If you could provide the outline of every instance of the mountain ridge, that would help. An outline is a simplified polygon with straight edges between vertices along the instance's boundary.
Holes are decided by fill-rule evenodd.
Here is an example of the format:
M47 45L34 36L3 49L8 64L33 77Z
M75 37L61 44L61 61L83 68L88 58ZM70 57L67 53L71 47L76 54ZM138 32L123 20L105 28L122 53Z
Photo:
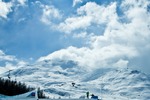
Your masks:
M127 100L128 98L132 100L136 99L137 100L146 100L150 99L150 77L147 75L137 70L125 69L99 69L91 71L90 71L79 69L80 67L73 64L72 67L70 63L69 62L70 67L65 67L65 68L60 65L64 62L62 62L55 65L45 62L45 64L40 64L30 65L26 66L15 69L10 72L12 80L16 80L15 79L19 81L24 82L35 87L38 87L43 88L46 94L52 98L56 97L57 99L58 97L65 98L70 98L68 97L78 98L81 96L85 96L86 92L89 91L93 94L100 96L103 98L108 98L107 96L111 97L112 100L115 98L124 98L121 100ZM2 76L6 78L7 78L8 72L5 72ZM72 83L75 83L75 86L72 86Z

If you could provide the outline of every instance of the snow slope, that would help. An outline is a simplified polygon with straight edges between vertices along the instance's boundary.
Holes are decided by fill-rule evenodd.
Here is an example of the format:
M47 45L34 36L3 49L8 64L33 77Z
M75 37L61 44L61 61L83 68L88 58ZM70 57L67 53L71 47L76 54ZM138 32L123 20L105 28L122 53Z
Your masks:
M103 100L149 100L150 98L150 77L147 75L141 72L136 70L124 69L117 69L119 70L113 69L99 69L91 71L84 70L79 67L75 62L71 61L66 62L64 61L55 62L47 61L43 61L37 63L33 65L29 65L24 67L21 67L11 71L11 79L15 80L15 79L19 81L24 82L35 87L39 87L43 89L45 92L45 94L52 98L60 98L58 97L65 98L75 98L84 97L86 96L86 92L89 91L91 95L92 94L98 95L98 96L103 98ZM1 75L4 77L7 78L8 72L5 73ZM72 83L75 83L75 86L72 86Z

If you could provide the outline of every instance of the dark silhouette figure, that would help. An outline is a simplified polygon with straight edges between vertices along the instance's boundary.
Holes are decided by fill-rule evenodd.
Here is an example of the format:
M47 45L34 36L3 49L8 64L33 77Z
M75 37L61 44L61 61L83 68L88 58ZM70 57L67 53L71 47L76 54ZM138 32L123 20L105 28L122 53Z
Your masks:
M75 85L74 81L72 84L73 88Z
M86 92L87 99L89 99L89 92Z

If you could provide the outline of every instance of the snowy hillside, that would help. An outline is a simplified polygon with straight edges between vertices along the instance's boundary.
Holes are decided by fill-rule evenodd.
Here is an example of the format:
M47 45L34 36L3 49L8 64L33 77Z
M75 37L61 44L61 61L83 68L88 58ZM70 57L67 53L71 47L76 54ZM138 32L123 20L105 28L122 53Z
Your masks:
M67 62L63 61L55 62L56 63L49 61L45 61L43 62L39 62L33 65L29 65L25 67L21 67L11 71L10 73L11 75L11 79L16 79L18 80L26 83L33 86L42 88L45 92L48 95L52 98L60 98L58 97L65 98L77 98L81 97L86 96L86 92L89 90L90 94L94 94L99 96L99 98L101 97L105 100L117 99L118 100L129 100L127 99L134 100L149 100L150 98L150 77L147 75L136 70L124 69L117 69L119 70L111 69L99 69L91 71L84 70L79 67L75 62L71 61ZM7 78L8 72L7 72L2 75ZM75 83L75 86L72 86L72 83Z

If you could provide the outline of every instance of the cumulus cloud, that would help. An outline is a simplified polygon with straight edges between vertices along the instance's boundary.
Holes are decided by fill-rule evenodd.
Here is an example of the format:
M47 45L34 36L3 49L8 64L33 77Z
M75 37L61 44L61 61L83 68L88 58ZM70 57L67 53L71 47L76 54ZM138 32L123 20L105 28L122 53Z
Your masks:
M13 10L11 8L13 4L10 2L6 3L1 0L0 1L0 17L7 19L7 15Z
M20 7L20 6L25 6L28 1L27 0L11 0L12 1L6 2L5 0L0 0L0 17L2 17L2 18L7 19L8 18L8 15L10 12L13 12L14 13L14 11L17 11L18 7ZM15 13L17 13L17 12L15 12ZM17 14L16 14L17 15ZM17 16L16 17L17 17Z
M52 6L44 5L42 5L43 13L41 19L42 22L46 24L51 25L54 19L55 21L57 18L57 20L61 18L63 16L59 13L61 12L56 8Z
M90 2L86 3L83 7L82 5L81 7L77 9L77 16L75 17L68 17L64 22L60 23L60 25L58 27L59 30L67 33L72 33L70 32L75 31L81 29L87 30L86 29L94 24L99 25L106 23L110 22L109 21L117 18L116 11L116 3L113 3L107 6L101 5L101 6L97 4L94 2Z
M69 33L75 30L80 29L85 29L92 24L90 23L92 19L91 18L90 16L80 16L82 17L68 18L66 19L64 23L60 23L59 27L58 25L58 30L59 28L61 32L62 31L68 33Z
M92 17L92 22L90 23L94 22L92 23L101 24L107 22L108 22L113 19L116 19L117 15L116 17L116 3L112 3L112 4L106 6L102 5L99 5L94 2L90 2L86 3L83 7L82 5L81 7L77 9L77 14L82 16L83 15Z
M103 35L95 35L91 36L90 45L89 47L80 47L82 48L71 47L53 53L47 56L43 57L40 58L39 61L48 60L72 60L76 62L81 66L88 69L95 68L95 69L100 68L116 68L120 67L123 68L130 67L143 70L146 72L150 72L150 62L149 64L150 60L149 54L150 48L150 14L147 10L147 5L148 7L149 2L145 0L133 0L132 2L129 0L125 0L121 5L120 7L123 12L123 19L118 16L116 9L116 3L113 3L109 5L105 6L101 6L95 3L91 2L88 3L84 5L77 10L78 15L77 17L67 18L64 23L60 24L62 30L66 32L71 32L74 30L80 29L84 29L91 25L93 24L91 23L100 24L106 24L106 27L104 31ZM88 18L86 20L84 23L84 18ZM148 59L146 60L140 60L142 59ZM122 20L124 21L119 21Z
M84 1L82 0L73 0L73 5L71 6L75 7L78 3L82 3Z
M106 47L99 49L92 49L85 47L80 48L72 47L55 52L45 57L41 57L38 61L50 60L54 62L61 61L61 60L66 61L73 60L71 61L77 62L80 67L84 69L90 70L91 68L93 69L102 68L106 68L127 67L128 61L127 62L125 58L131 58L135 56L136 54L136 52L131 47L130 49L126 47L122 48L122 47L118 45L114 45L112 46ZM131 56L128 56L129 55Z

